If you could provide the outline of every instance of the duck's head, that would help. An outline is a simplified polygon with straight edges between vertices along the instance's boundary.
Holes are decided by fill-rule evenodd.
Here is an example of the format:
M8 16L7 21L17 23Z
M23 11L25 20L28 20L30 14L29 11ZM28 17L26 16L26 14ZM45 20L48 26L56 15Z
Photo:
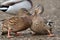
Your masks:
M44 10L43 6L39 5L38 4L35 8L33 15L41 15L42 14Z

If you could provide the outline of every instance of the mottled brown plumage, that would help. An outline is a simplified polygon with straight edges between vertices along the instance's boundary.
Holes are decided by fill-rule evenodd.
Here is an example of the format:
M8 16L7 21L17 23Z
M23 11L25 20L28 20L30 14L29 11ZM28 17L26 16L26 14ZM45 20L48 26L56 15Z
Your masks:
M38 34L49 34L49 36L53 36L53 34L51 34L50 28L45 22L45 21L41 16L41 14L42 10L38 8L36 8L35 11L34 16L32 20L32 23L31 30Z
M25 30L31 26L32 22L30 18L28 18L29 14L28 16L28 11L26 9L22 8L22 10L21 8L18 14L16 14L18 15L11 18L7 19L3 21L2 32L2 33L5 32L5 33L8 32L8 37L10 33L9 30L12 32L15 32L16 34L16 32ZM23 15L20 15L21 14Z

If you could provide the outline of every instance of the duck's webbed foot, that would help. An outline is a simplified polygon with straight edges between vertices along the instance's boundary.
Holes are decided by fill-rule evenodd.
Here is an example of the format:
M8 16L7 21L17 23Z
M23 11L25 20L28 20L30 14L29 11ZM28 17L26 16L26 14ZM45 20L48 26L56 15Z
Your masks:
M51 33L50 30L47 30L49 34L48 35L49 37L53 37L55 35Z
M23 35L21 32L16 32L15 35L18 36Z

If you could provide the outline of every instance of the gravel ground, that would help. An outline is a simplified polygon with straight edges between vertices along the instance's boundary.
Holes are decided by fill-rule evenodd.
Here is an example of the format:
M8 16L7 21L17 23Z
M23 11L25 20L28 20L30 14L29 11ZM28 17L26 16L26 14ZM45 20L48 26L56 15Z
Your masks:
M22 32L25 33L24 35L20 36L16 36L10 39L8 39L6 36L8 35L1 36L0 34L0 40L56 40L60 40L60 0L32 0L34 5L34 6L38 4L41 4L44 8L44 14L43 12L42 17L48 20L52 20L54 22L53 27L53 33L57 36L53 37L49 37L45 35L34 35L30 34L30 33L29 29L25 31ZM0 20L3 20L1 19L6 19L12 16L13 15L11 15L4 13L0 13ZM0 21L0 23L1 24L3 22ZM0 26L0 31L1 29L1 25ZM3 0L0 1L3 2ZM1 35L1 30L0 33ZM26 34L26 32L27 32L27 33Z

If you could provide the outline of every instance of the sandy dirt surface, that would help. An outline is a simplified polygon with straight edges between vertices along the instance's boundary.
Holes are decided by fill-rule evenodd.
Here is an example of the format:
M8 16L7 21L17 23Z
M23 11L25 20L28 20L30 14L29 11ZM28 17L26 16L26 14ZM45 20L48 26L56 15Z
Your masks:
M44 11L42 15L42 17L48 20L52 20L54 23L52 29L53 27L53 32L55 35L55 37L49 37L45 35L34 35L30 34L30 33L29 29L23 32L24 33L26 33L24 35L20 36L14 36L13 38L9 39L6 37L8 35L2 35L4 36L0 35L0 40L60 40L60 0L32 0L32 1L34 5L34 6L38 4L40 4L44 7ZM9 18L9 17L13 16L5 13L0 12L0 20ZM2 22L0 21L0 30L1 30L1 26ZM0 32L1 35L1 31ZM1 2L2 2L2 1L1 0Z

